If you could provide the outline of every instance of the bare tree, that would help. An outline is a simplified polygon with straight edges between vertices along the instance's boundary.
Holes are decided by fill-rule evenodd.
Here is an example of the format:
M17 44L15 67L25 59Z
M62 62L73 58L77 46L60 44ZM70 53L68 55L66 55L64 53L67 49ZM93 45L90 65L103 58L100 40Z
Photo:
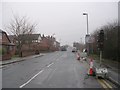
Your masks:
M103 56L104 58L117 60L117 58L120 58L120 55L117 53L120 52L120 51L118 51L119 46L120 48L119 44L120 44L118 36L119 33L118 30L119 32L118 27L118 23L116 20L115 22L109 23L106 25L105 25L99 29L94 32L93 33L94 39L95 37L95 42L93 43L94 45L93 50L94 48L94 54L98 54L97 40L98 36L97 38L98 33L100 30L104 30L104 43Z
M16 42L18 53L20 57L21 55L21 50L22 46L25 42L25 39L27 38L23 37L25 34L31 34L36 31L35 30L37 24L33 23L32 23L28 20L26 16L22 17L16 16L14 16L7 28L14 36L14 38Z

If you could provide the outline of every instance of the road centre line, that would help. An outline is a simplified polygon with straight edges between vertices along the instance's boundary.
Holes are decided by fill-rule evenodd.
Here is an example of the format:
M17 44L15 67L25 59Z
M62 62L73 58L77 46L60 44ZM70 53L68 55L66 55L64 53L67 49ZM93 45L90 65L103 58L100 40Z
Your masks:
M48 67L49 67L53 64L55 63L52 63L47 66Z
M30 79L25 83L18 88L22 88L29 83L36 77L45 70L42 70L39 72Z

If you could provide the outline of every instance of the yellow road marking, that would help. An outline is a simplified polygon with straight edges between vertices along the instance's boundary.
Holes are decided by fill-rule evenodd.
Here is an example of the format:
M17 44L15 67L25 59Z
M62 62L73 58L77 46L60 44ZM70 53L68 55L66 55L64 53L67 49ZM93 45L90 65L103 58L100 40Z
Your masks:
M111 90L112 86L104 80L102 79L97 79L97 81L101 84L103 88L110 88Z
M104 80L101 80L110 88L111 88L113 87Z
M97 79L97 81L101 84L103 88L112 88L112 86L104 80L102 79ZM87 67L89 67L89 64L87 62Z
M101 84L103 88L107 88L105 84L102 82L100 81L102 80L97 79L97 81Z

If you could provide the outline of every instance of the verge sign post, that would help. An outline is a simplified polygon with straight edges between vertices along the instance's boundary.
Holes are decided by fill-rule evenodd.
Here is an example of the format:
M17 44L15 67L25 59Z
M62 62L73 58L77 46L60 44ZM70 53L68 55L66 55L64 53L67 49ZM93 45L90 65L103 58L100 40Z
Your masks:
M94 41L94 37L90 36L92 35L87 34L85 38L86 47L88 51L88 55L90 52L90 45L91 43L91 46ZM94 47L91 47L91 51L93 48Z

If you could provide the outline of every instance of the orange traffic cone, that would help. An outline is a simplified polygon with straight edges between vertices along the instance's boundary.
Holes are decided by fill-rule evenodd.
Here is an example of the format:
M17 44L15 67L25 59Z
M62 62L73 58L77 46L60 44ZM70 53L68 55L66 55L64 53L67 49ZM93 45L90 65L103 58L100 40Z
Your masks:
M88 75L93 75L93 60L91 58L90 63L90 67Z
M77 60L80 60L80 55L81 54L77 53Z

